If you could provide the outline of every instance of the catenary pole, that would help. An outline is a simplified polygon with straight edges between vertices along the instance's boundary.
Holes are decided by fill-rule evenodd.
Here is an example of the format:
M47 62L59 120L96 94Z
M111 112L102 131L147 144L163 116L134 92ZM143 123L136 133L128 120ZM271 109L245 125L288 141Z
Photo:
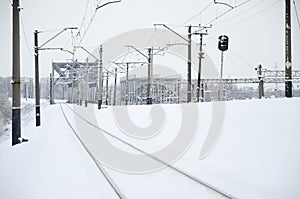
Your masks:
M285 15L285 96L291 98L292 96L292 64L291 45L291 5L290 7L291 1L289 0L285 0L285 10L286 8Z
M188 103L191 102L191 54L192 46L191 42L192 32L191 33L192 29L192 25L188 26L188 52L187 69L187 101Z
M115 68L115 73L114 86L114 99L113 104L115 107L116 103L116 96L117 82L117 68Z
M19 19L19 0L13 0L13 36L12 40L13 46L13 55L12 88L12 95L13 93L12 102L12 144L13 146L19 143L20 143L21 133L21 113L20 92L20 40Z
M105 104L108 105L108 88L109 76L109 72L107 69L106 76L106 85L105 98Z
M125 99L125 105L128 105L129 95L129 63L126 63L126 81L125 92L126 90Z
M202 53L203 49L202 50L203 42L203 33L200 33L200 42L199 59L199 65L198 72L197 89L197 101L198 103L201 99L201 102L203 102L203 87L201 85L201 75L202 65L203 51ZM201 89L201 94L200 92Z
M89 106L88 105L88 93L89 87L88 83L89 79L89 69L88 56L86 59L86 70L85 85L85 107Z
M152 48L148 48L148 78L147 95L147 104L150 105L152 104L152 75L153 59L153 55Z
M38 32L39 31L35 30L34 35L34 46L35 68L35 98L36 118L36 126L40 126L41 122L40 121L41 116L40 109L40 93L39 76L39 55L38 38Z
M103 51L103 47L104 46L100 45L99 52L99 68L98 73L99 71L98 78L99 82L98 83L98 109L101 109L102 103L102 83L103 81L102 82L103 71L102 73L103 67L103 62L102 57Z

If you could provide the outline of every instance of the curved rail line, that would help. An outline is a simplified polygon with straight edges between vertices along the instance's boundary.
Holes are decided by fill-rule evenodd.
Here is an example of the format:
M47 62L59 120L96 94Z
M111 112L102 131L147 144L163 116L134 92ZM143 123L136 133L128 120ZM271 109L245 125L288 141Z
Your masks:
M92 123L84 118L78 113L76 112L66 104L64 102L64 105L80 118L88 124L92 126L98 130L128 146L143 154L144 154L153 159L161 163L179 173L193 181L200 184L205 187L219 194L224 197L231 199L236 199L238 198L234 196L210 184L205 182L202 180L168 163L156 157L126 141L107 131ZM77 137L83 145L84 145L82 141L79 136L75 133ZM92 157L94 161L96 161L95 158L96 157Z
M107 172L104 169L92 154L76 132L76 131L72 126L67 117L60 103L60 107L64 117L67 123L74 134L86 151L96 165L99 170L103 175L112 188L116 194L120 199L125 199L124 195L122 193L118 187L114 182ZM66 106L68 107L67 104Z

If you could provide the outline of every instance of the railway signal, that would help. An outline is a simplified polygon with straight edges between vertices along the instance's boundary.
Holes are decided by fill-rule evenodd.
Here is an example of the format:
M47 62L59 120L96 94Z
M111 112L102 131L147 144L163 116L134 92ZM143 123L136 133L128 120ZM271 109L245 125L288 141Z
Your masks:
M224 55L224 51L228 50L228 40L229 42L228 36L224 35L220 35L222 36L219 36L218 44L218 48L221 52L221 64L220 79L220 83L219 96L219 100L222 101L224 100L223 85L223 69Z
M222 36L219 36L218 48L219 50L224 51L228 50L228 39L229 41L228 36L224 35L220 35Z

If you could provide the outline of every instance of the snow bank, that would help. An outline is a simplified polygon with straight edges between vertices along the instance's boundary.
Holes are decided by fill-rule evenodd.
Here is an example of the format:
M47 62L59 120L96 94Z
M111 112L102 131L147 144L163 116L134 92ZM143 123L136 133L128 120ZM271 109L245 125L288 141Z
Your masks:
M300 135L299 131L300 117L298 117L300 109L300 99L295 98L293 99L269 99L225 102L224 104L217 103L217 106L223 106L224 112L214 112L215 105L211 103L194 104L195 108L198 108L198 118L199 120L196 137L188 151L175 163L176 166L205 181L239 198L300 198L300 192L298 186L300 183ZM101 111L95 110L96 116L100 127L119 136L138 147L150 152L154 152L162 149L172 142L175 138L182 123L181 105L164 105L160 107L164 110L165 117L161 117L165 122L159 134L147 139L139 139L133 136L129 136L122 130L114 112L114 108L109 108ZM151 115L152 106L131 106L127 108L129 117L134 124L142 128L151 125L154 119ZM211 124L216 125L220 125L220 131L215 144L208 155L203 159L200 154L211 127ZM127 149L120 146L118 142L112 141L117 148ZM213 123L213 119L219 119L220 124ZM223 120L214 116L214 114L218 114ZM111 140L108 136L107 139Z
M164 149L176 139L185 119L192 120L197 119L196 133L187 149L173 164L177 167L204 181L217 187L239 198L300 198L300 192L298 188L300 182L300 139L299 128L300 120L298 116L300 108L300 99L271 99L239 101L234 101L217 104L221 108L215 111L216 104L211 103L192 104L187 106L197 109L196 116L194 112L184 116L182 105L142 106L119 107L97 110L96 104L85 108L74 105L73 109L82 113L87 119L94 119L98 126L148 152L156 152ZM115 195L68 127L57 104L42 108L42 127L34 128L34 121L29 125L23 128L24 137L29 138L30 142L14 147L10 147L10 140L0 144L0 198L114 198ZM210 194L204 194L205 190L198 185L168 169L140 174L125 171L119 172L117 168L106 164L106 170L124 193L127 198L206 198L217 197ZM146 128L156 123L162 126L152 136L126 133L122 121L129 122L122 116L124 120L120 121L118 109L128 110L128 118L138 128ZM212 128L219 130L211 147L204 157L202 153ZM132 153L136 152L105 135L115 148ZM71 110L64 107L65 110L73 125L77 125L77 131L81 124ZM106 151L112 158L118 155ZM187 135L191 129L187 128L183 130ZM91 133L92 129L86 128L85 133ZM88 111L92 111L93 115L85 115Z

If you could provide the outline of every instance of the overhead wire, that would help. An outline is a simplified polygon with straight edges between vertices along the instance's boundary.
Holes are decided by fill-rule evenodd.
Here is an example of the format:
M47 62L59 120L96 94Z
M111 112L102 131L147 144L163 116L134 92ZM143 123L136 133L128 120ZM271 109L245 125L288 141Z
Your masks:
M80 26L79 30L77 34L77 35L80 34L81 31L84 24L85 18L86 18L87 10L89 4L89 0L87 0L87 2L83 16Z
M125 61L127 58L130 52L128 50L125 55L123 57L122 62L126 62Z
M295 0L293 0L294 8L296 16L299 29L300 29L300 23L298 14L296 6Z
M247 17L237 22L227 26L219 28L220 29L216 29L210 32L213 32L218 31L218 30L230 27L245 21L259 14L264 11L269 9L276 5L276 4L280 2L280 0L277 1L271 4L266 7L263 8L257 12L256 12L250 16ZM236 55L234 56L240 59L238 60L240 60L245 64L249 65L249 63L247 62L239 56L238 57L237 53L231 52ZM246 74L247 75L251 76L249 72L248 72L242 68L239 68L239 70L240 70ZM254 6L249 9L252 9L256 7L261 4L264 0L260 2ZM229 57L229 59L231 59L234 63L233 57ZM237 17L235 16L233 17L229 18L231 19ZM224 21L225 21L229 19L225 19ZM241 5L242 4L238 5L241 6Z
M237 8L244 5L245 4L253 0L248 0L246 1L245 1L239 4L234 6L234 8Z
M78 32L77 35L79 41L77 45L80 45L85 37L91 25L95 18L97 11L96 7L100 4L101 0L100 0L96 2L96 6L92 6L89 0L87 2L87 4L85 10L85 11L81 25L81 27ZM87 17L87 10L90 9L90 18L87 26L85 26L85 22ZM84 29L83 33L82 35L83 25L85 30Z
M236 5L232 8L224 12L213 19L204 25L205 26L212 24L213 22L221 18L229 13L234 10L242 6L251 1L252 0L248 0L246 1L245 1L237 5Z
M78 36L78 41L79 39L78 45L80 45L85 37L87 33L87 32L91 25L93 21L93 19L95 15L89 20L89 22L87 26L86 25L83 31L79 32L80 33L76 36Z
M220 21L213 23L215 24L224 23L226 21L231 20L237 17L241 17L240 16L245 14L249 12L258 6L265 1L267 0L263 0L259 2L253 6L249 8L245 11L243 11L243 12L229 18L223 19L225 20L220 20Z
M74 31L72 29L71 31L72 43L73 53L75 53L75 46L76 44L75 45L76 41L76 35L74 35Z
M210 21L205 24L204 26L210 25L211 24L215 21L219 19L227 14L233 10L234 9L230 9L224 12L220 15L219 15Z
M156 33L156 27L152 35L147 43L147 46L149 46L149 45L153 40Z
M280 2L280 0L277 1L271 4L266 7L263 8L257 12L256 12L250 16L247 17L235 23L228 26L223 27L215 30L213 31L212 32L222 29L230 27L245 21L269 9L276 5L276 4ZM249 63L247 62L235 53L233 52L231 53L235 54L235 57L239 58L243 63L249 65ZM243 68L238 68L246 74L250 76L248 71L247 73ZM254 6L255 7L257 7L261 2L260 3ZM228 58L232 60L233 61L232 57L230 57Z
M46 33L55 32L60 30L60 31L64 29L63 27L61 28L52 29L41 31L37 31L40 33Z
M72 37L70 38L64 43L63 48L64 49L65 49L67 45L71 43L72 45Z
M267 10L271 8L280 2L282 1L280 0L276 0L278 1L274 2L266 7L265 7L262 9L243 19L239 20L239 21L234 23L220 28L213 31L213 32L219 30L228 28L236 25L252 18L257 15L261 14L261 13L266 11Z
M87 33L87 32L89 29L96 15L96 11L95 11L91 19L90 19L89 23L86 28L82 36L80 36L79 46L81 44Z
M206 26L221 18L233 10L240 7L249 2L253 0L247 0L237 5L236 4L235 2L235 6L233 8L226 11L219 15L217 14L218 16L210 21L203 26ZM195 18L202 14L212 5L214 4L211 1L208 5L195 15L189 19L185 22L181 24L175 26L172 28L177 28L186 24L191 21Z
M209 4L196 14L187 20L183 23L175 26L172 28L174 29L178 27L182 26L186 24L194 19L205 12L213 3L214 2L210 2Z
M238 61L237 61L233 58L236 57L243 61L244 60L240 59L240 57L233 54L231 54L226 57L233 62L232 66L236 68L238 70L243 73L248 77L251 77L252 76L249 71L248 72L249 68L247 68L248 70L245 69L246 68L240 67L244 64L239 64ZM235 56L232 56L233 55Z
M249 66L252 64L248 63L250 62L244 59L246 58L243 58L235 51L231 49L231 53L241 61L244 65L248 67ZM248 69L250 68L246 68Z
M26 46L29 54L32 56L33 56L32 50L34 50L29 47L29 43L26 35L24 23L22 15L21 15L20 19L21 18L22 33L24 37Z

